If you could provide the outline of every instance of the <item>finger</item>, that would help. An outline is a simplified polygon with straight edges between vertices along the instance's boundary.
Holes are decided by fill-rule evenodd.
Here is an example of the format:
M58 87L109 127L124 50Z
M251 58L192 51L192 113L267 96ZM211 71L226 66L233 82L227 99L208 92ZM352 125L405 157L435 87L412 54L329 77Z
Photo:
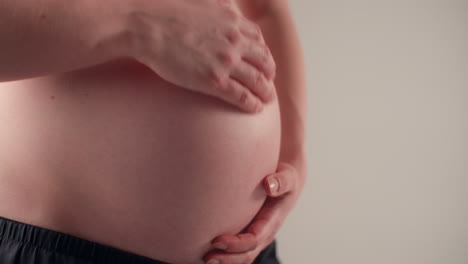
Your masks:
M284 210L285 206L288 207L290 202L291 198L282 198L274 198L268 197L264 204L255 217L249 225L246 232L254 234L258 240L271 239L277 231L281 225L284 220L281 216L281 211Z
M253 261L251 255L244 253L210 253L210 254L205 255L204 260L206 264L235 264L248 263L252 263ZM214 261L217 260L218 262Z
M249 89L264 102L268 102L273 99L274 93L274 87L271 82L268 82L265 78L262 72L261 72L250 64L244 61L240 61L231 71L230 76L235 79Z
M265 42L260 26L258 24L251 21L247 19L243 19L241 23L239 28L241 33L248 38L257 41L264 44Z
M221 236L217 238L212 242L212 246L218 249L225 250L223 251L234 253L240 253L249 251L254 250L257 246L257 240L256 236L250 233L246 233L233 236Z
M240 57L245 61L251 64L258 69L264 73L268 80L273 79L276 71L276 64L268 46L264 44L260 44L253 42L244 43L243 51Z
M284 163L280 163L278 166L277 172L269 175L264 179L263 185L269 196L276 197L280 196L293 190L296 185L297 177L298 177L297 172L294 167L288 164Z
M221 85L218 85L218 89L216 91L218 97L233 105L234 105L247 112L252 113L257 113L263 110L264 106L260 99L259 99L246 87L238 81L232 78L228 77L226 83Z
M258 237L262 235L264 233L269 222L268 222L267 218L260 218L262 219L257 219L249 226L248 231L248 232L253 234Z
M270 198L261 209L255 218L253 222L249 225L248 232L253 234L257 237L258 241L266 241L271 242L274 238L282 224L284 220L284 217L281 217L280 212L284 210L284 206L290 206L280 199L272 199Z

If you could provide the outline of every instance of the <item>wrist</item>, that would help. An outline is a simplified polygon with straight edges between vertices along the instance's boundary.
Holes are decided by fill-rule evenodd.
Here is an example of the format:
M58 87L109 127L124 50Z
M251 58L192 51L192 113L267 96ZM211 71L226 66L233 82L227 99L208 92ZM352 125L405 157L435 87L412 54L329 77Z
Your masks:
M113 59L123 57L135 57L142 45L144 40L148 42L149 32L159 28L156 22L149 24L144 17L149 14L154 15L152 10L150 11L144 6L147 1L137 0L117 0L110 3L106 1L84 0L88 8L84 9L90 12L91 28L89 43L95 54L99 54ZM153 2L153 5L160 5ZM168 2L163 0L159 2ZM154 42L154 38L150 41ZM152 48L158 48L153 46Z
M144 60L148 57L160 54L163 47L164 37L169 34L170 24L174 20L176 9L176 5L169 0L156 0L152 1L142 0L120 0L113 8L109 25L108 35L106 42L115 56L131 57Z
M83 0L79 1L72 2L77 5L75 9L80 19L78 27L87 31L82 40L82 43L89 49L92 56L102 58L101 61L108 61L123 56L127 53L125 44L126 34L125 22L123 12L125 5L124 0L113 1L111 5L108 1Z

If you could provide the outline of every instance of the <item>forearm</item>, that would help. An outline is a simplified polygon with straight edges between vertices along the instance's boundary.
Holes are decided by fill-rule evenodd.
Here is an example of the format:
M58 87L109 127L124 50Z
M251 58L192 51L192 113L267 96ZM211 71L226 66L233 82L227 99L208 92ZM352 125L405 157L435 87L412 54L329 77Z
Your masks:
M113 46L108 46L107 42L121 34L123 25L120 25L115 13L121 1L113 1L77 0L72 1L54 0L0 0L0 81L9 81L40 76L58 72L62 72L96 64L115 58L116 54Z
M296 31L294 23L287 7L286 1L278 0L267 9L262 17L257 22L261 27L266 43L269 47L276 62L277 67L275 83L280 107L282 128L280 160L294 162L305 171L306 117L306 87L303 57L298 35Z

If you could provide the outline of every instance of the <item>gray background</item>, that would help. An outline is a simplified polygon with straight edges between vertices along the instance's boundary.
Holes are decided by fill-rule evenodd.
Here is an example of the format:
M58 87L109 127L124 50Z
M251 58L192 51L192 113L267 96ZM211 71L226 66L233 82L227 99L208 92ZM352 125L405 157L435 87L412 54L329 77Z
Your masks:
M468 264L468 0L402 1L289 0L299 32L307 65L308 97L307 143L309 171L308 180L299 202L287 219L277 236L279 258L286 264Z

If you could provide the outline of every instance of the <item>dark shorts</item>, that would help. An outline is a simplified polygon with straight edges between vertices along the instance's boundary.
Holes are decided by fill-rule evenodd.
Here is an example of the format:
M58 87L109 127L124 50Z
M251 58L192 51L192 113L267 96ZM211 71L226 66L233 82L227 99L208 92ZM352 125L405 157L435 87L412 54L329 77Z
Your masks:
M115 248L56 231L51 230L5 218L0 216L0 263L3 264L171 264L151 259ZM253 264L280 264L276 254L276 239L269 246L262 251L256 259Z

